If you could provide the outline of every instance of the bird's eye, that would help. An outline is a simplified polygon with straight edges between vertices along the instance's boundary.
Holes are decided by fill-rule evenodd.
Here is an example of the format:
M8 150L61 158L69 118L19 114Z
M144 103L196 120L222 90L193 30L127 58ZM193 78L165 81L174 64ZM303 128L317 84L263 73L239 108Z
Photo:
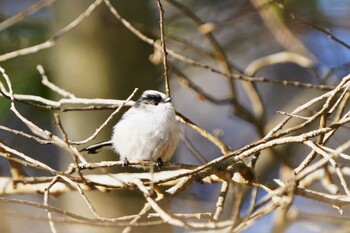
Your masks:
M157 106L158 104L158 102L154 102L154 105Z

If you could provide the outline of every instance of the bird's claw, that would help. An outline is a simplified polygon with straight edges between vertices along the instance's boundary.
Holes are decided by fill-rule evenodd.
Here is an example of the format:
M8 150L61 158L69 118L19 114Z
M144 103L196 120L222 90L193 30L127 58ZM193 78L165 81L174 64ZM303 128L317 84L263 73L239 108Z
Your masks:
M122 161L122 167L128 167L129 166L129 162L127 158L123 158Z
M157 165L156 165L158 169L162 169L161 168L164 164L164 163L161 158L158 158L157 161Z

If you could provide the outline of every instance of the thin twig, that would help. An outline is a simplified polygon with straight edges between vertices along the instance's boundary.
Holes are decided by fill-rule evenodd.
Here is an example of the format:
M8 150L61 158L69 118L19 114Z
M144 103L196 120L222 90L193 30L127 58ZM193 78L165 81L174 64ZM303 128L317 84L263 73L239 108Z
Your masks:
M45 7L52 5L56 0L40 0L26 9L21 11L15 15L7 19L0 23L0 32L13 25L19 22L30 15L31 15Z
M39 64L37 67L36 67L41 76L42 80L42 84L46 86L63 97L65 98L69 98L71 99L76 98L75 95L59 87L51 82L50 82L45 73L43 66Z
M102 130L113 118L121 109L127 103L129 102L134 95L138 90L138 88L135 88L134 90L124 102L120 105L118 107L102 124L98 127L92 135L87 138L83 140L77 141L69 141L70 144L77 145L84 144L95 138Z
M223 141L216 137L215 137L208 132L201 128L190 120L181 114L177 112L177 114L178 120L184 123L196 131L201 135L206 138L210 141L220 149L222 154L227 154L230 150L230 149Z
M228 190L229 190L229 182L225 181L221 183L222 184L219 197L218 198L216 205L216 210L214 216L213 214L213 219L216 221L218 221L222 214L224 209L224 206Z
M27 55L30 54L35 53L41 50L47 49L52 47L56 44L57 40L78 26L80 23L82 21L91 15L91 14L99 4L101 4L102 0L97 0L91 4L84 12L66 26L56 33L53 37L46 41L40 44L25 48L21 49L1 55L0 56L0 62L15 58L19 56Z
M157 4L159 11L159 22L160 28L161 42L163 57L164 76L165 84L165 88L166 94L169 98L171 96L170 94L169 75L169 69L167 59L167 52L164 33L164 10L163 8L160 0L157 0Z
M291 18L295 19L305 24L310 26L320 32L325 34L329 38L339 44L348 49L350 49L350 45L348 44L344 41L340 39L333 34L327 29L310 22L295 14L291 11L285 7L285 5L278 1L274 0L268 0L272 3L277 6L291 16Z
M44 205L47 206L48 206L49 195L49 191L52 186L56 183L59 177L57 176L55 177L54 177L45 190L44 195ZM52 220L52 215L49 209L46 209L47 214L49 221L50 228L52 233L56 233L57 231L54 222Z

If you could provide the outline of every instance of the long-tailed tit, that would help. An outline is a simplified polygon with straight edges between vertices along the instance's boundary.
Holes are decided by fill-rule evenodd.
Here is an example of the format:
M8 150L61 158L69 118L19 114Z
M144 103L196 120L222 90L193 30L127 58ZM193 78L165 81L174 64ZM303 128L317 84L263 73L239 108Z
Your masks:
M143 92L142 96L138 100L122 117L120 121L114 126L113 135L111 141L102 142L88 147L82 150L91 153L96 153L104 147L112 147L120 156L120 160L126 165L128 161L141 160L158 161L158 163L169 160L172 156L179 141L180 131L178 123L176 120L174 108L169 97L162 93L154 90L148 90Z

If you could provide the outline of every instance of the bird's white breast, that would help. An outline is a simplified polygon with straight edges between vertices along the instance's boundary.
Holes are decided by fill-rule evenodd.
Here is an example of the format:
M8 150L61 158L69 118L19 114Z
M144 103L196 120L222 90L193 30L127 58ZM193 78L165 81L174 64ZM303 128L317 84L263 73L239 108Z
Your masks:
M169 160L174 152L174 151L179 140L179 127L175 117L175 111L170 103L163 103L156 106L150 106L146 109L131 108L123 117L114 128L113 137L112 136L113 147L117 153L121 156L121 160L125 158L130 161L137 160L150 160L154 161L160 158L164 161Z

